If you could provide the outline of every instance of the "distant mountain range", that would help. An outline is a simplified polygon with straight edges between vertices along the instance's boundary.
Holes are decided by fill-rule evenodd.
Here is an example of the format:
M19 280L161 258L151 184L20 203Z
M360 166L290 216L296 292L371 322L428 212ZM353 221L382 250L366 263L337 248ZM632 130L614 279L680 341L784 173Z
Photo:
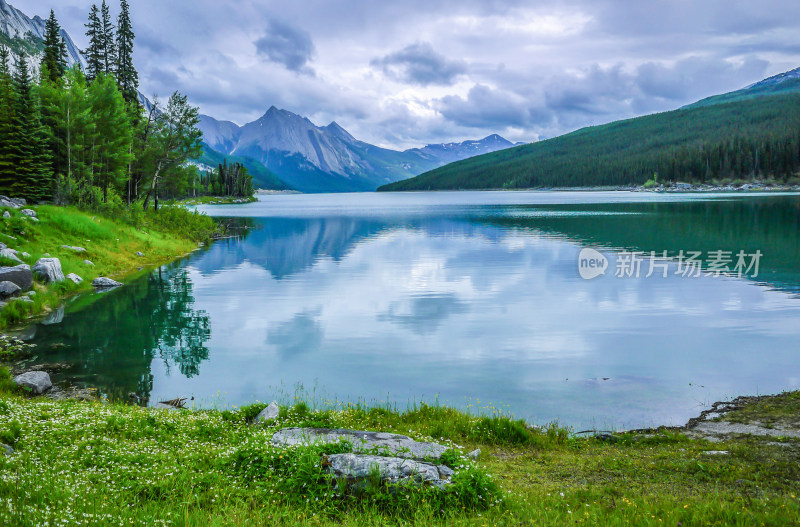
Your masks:
M691 181L738 180L754 177L776 177L782 179L796 177L800 164L800 141L797 136L800 119L800 68L769 78L737 91L707 98L680 109L581 129L559 137L455 162L412 178L380 187L379 191L470 189L512 189L593 186L640 185L650 179Z
M200 128L203 132L205 142L210 149L225 156L232 156L258 162L293 189L306 192L372 191L381 185L410 177L457 160L514 146L514 144L495 134L479 140L445 144L436 144L404 151L399 151L378 147L357 139L335 122L319 127L307 118L272 106L262 117L241 127L229 121L220 121L206 115L201 115Z
M7 45L13 52L29 56L38 66L43 48L43 41L45 30L45 20L38 16L30 18L19 10L9 4L4 0L0 0L0 44ZM77 63L84 67L86 63L78 48L74 43L67 32L62 29L61 34L65 41L67 49L67 60L69 67Z

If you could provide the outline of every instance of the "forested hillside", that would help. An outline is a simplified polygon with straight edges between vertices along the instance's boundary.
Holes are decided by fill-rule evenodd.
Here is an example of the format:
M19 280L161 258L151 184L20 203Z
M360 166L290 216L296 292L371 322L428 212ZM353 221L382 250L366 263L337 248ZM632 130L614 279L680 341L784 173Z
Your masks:
M707 106L683 109L587 128L556 138L460 161L410 179L384 186L378 190L499 189L643 184L656 175L659 181L685 181L702 182L726 179L745 179L769 177L784 180L794 177L800 169L800 93L772 95Z

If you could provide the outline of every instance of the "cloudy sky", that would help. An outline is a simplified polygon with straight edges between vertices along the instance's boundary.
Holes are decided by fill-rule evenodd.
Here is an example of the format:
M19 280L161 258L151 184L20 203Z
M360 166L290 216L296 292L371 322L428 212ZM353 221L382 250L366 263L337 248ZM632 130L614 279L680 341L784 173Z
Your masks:
M240 124L256 119L272 105L306 116L319 125L335 120L358 138L383 146L405 148L430 143L482 137L495 132L518 142L550 137L588 125L675 108L706 96L739 88L768 76L800 66L800 2L789 0L738 1L734 0L576 0L572 1L474 0L407 0L400 2L303 0L286 1L130 0L136 37L135 56L142 92L166 97L175 89L187 94L203 113ZM16 0L11 3L28 14L45 16L51 8L79 46L85 46L84 26L91 0ZM119 10L117 0L110 1L113 14Z

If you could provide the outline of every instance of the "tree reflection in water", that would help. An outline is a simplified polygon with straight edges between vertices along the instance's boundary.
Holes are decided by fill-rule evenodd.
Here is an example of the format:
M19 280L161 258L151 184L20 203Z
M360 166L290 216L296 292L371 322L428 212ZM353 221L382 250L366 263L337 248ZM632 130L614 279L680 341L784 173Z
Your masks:
M63 363L67 366L54 373L54 381L67 380L76 384L97 387L110 398L122 398L133 392L146 400L152 388L151 362L155 359L163 360L169 369L176 367L183 376L190 377L199 374L201 362L208 359L209 351L206 344L211 334L210 318L205 311L194 309L193 286L187 270L175 265L163 267L123 287L103 294L77 299L68 309L63 321L58 324L40 324L32 341L37 347L38 363ZM87 309L86 302L94 304Z

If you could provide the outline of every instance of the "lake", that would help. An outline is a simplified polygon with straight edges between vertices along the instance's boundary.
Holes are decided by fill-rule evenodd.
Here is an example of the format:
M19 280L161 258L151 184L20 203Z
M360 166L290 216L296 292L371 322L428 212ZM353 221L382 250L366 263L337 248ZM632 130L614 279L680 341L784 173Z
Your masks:
M62 364L54 379L98 387L110 397L126 397L130 391L155 402L180 396L193 397L197 407L221 407L299 396L324 404L334 401L406 406L423 399L477 412L506 412L540 425L556 420L577 430L683 424L713 401L745 394L764 394L800 388L800 195L678 194L631 192L441 192L388 194L264 195L254 204L201 207L209 215L236 219L237 234L110 292L78 298L34 328L39 362Z

